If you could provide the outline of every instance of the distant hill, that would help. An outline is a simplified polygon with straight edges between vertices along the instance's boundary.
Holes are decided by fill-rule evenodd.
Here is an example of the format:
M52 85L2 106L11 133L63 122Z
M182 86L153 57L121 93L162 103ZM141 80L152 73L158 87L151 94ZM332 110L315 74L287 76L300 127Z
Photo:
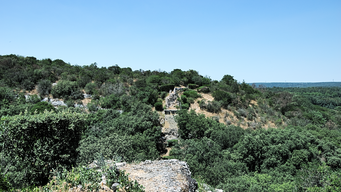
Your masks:
M298 83L292 82L271 82L267 83L247 83L251 85L255 84L258 88L258 86L262 85L266 87L299 87L303 88L308 87L341 87L341 82L305 82L296 82Z

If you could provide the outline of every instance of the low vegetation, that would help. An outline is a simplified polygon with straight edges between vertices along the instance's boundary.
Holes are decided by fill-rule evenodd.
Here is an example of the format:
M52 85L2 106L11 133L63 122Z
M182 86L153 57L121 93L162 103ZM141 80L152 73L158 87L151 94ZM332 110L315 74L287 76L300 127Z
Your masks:
M96 63L86 66L70 65L59 59L55 60L47 59L38 60L33 57L24 57L16 55L0 56L0 186L0 190L11 191L68 190L79 185L90 191L99 189L100 175L98 171L88 168L90 163L99 162L102 173L107 175L109 188L114 183L118 183L122 191L143 191L143 187L133 181L129 181L127 175L105 165L103 160L134 162L157 159L166 152L166 147L171 148L170 155L164 158L176 158L187 162L193 175L199 182L200 190L205 184L228 191L340 191L341 187L340 171L341 167L341 104L340 99L341 87L311 88L272 88L258 87L238 82L230 75L226 75L219 81L204 77L193 70L183 71L177 68L170 72L134 70L130 68L122 68L116 65L109 67L98 67ZM175 87L187 87L178 93L179 109L176 119L178 123L180 138L164 142L158 115L164 109L164 101L169 91ZM41 99L59 98L68 105L55 107ZM84 93L91 95L86 108L76 107L73 104L84 104Z

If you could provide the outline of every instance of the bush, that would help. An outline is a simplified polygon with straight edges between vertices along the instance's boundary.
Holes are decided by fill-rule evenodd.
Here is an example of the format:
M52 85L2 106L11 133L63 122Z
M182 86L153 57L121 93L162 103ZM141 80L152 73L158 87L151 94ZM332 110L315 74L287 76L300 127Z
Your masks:
M239 109L238 110L239 115L244 116L242 117L247 117L247 110L241 108Z
M184 103L186 104L182 104L181 107L182 109L187 110L188 110L190 106L189 105L188 103Z
M62 80L57 83L57 85L53 86L51 92L54 98L64 98L70 96L73 92L77 90L77 82L66 81Z
M78 89L79 90L76 90L72 91L69 97L71 99L76 100L80 99L80 100L84 99L84 97L83 92Z
M8 182L6 177L1 174L3 173L0 173L0 190L1 192L4 191L10 191L10 187L11 188L9 183Z
M199 95L195 90L188 90L186 91L182 94L188 97L191 97L195 99L201 97L200 93Z
M232 103L232 96L228 93L224 91L219 90L215 90L217 91L214 91L212 95L216 101L221 101L222 103L222 108L223 106L226 110L228 106L228 105Z
M217 101L211 101L213 102L208 102L207 106L206 107L207 111L214 113L219 113L217 112L221 111L221 103Z
M103 96L105 96L109 95L114 94L118 96L120 96L124 94L126 90L123 84L124 83L118 82L114 84L110 83L106 83L101 86L100 91Z
M29 79L25 79L22 83L21 81L21 87L24 89L29 90L33 90L35 86L35 84L31 81Z
M201 99L203 100L199 101L199 105L200 109L203 109L201 110L206 109L207 109L206 99L205 101L205 99Z
M160 87L160 91L163 91L168 93L169 91L174 89L175 85L173 84L168 84L164 85L161 85Z
M13 91L9 88L5 87L0 87L0 105L5 99L8 102L12 102L15 98Z
M162 91L160 95L161 98L164 99L165 99L166 95L167 97L168 92Z
M35 185L36 186L41 186L47 183L50 170L58 168L70 168L75 165L77 156L76 150L85 124L86 114L72 113L67 112L63 113L46 112L34 115L25 114L3 118L1 120L2 127L4 134L0 135L0 140L5 147L0 151L4 157L1 162L5 169L9 169L8 174L9 181L14 187L19 188Z
M178 140L176 139L172 139L174 140L168 140L167 143L167 147L172 147L176 145L177 143L178 145Z
M94 94L95 93L96 85L95 83L87 83L84 89L87 94Z
M209 93L210 92L210 88L206 86L202 86L197 89L199 91L197 92Z
M198 86L199 85L193 84L188 84L188 88L192 89L196 89Z
M158 111L163 111L163 106L161 102L156 102L154 105L155 109Z
M54 170L52 179L47 185L43 187L44 191L65 191L63 190L70 191L71 187L76 187L80 185L82 186L82 191L98 191L102 188L101 183L103 173L106 177L106 184L109 189L115 183L119 183L120 187L119 188L125 191L133 191L142 192L144 188L143 186L139 184L135 181L130 181L125 173L117 170L116 166L110 167L106 164L104 160L97 160L97 164L99 164L101 172L97 170L92 168L92 169L85 167L81 166L75 167L70 171L65 169L61 170ZM39 188L34 188L36 189L40 191Z
M34 105L33 106L30 111L30 114L34 114L36 110L37 112L38 113L43 113L45 110L50 111L54 111L55 113L55 109L54 106L53 106L50 104L46 102L39 102Z

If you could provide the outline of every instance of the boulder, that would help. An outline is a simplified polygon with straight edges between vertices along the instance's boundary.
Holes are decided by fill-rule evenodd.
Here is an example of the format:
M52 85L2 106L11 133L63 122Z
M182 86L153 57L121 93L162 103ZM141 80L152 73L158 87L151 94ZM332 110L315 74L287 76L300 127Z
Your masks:
M107 165L111 167L116 166L117 170L124 171L128 174L129 180L136 180L140 184L144 186L146 192L193 192L197 189L198 185L195 179L191 178L191 173L188 166L186 162L175 159L169 160L154 160L156 161L147 160L143 162L135 164L119 163L115 163L114 161L108 160L105 161ZM96 162L89 164L90 168L98 169ZM118 182L115 186L115 184L110 188L113 189L118 186ZM105 183L104 179L102 177L102 182Z

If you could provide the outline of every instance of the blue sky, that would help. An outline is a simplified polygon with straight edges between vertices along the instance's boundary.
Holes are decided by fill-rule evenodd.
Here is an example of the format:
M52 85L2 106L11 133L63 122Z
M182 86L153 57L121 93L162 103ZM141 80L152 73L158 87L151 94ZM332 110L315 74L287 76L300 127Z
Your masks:
M341 0L270 0L266 1L258 0L208 0L204 1L198 0L138 0L134 1L126 0L97 1L77 0L66 1L62 0L34 1L0 0L1 5L0 18L1 23L0 34L0 55L15 54L26 56L34 56L40 59L46 58L61 59L71 64L86 65L97 62L98 66L111 66L117 64L122 67L130 67L134 70L142 69L170 71L176 68L184 70L193 69L198 71L201 75L210 77L215 80L219 80L226 74L234 76L238 81L253 82L306 82L341 81Z

